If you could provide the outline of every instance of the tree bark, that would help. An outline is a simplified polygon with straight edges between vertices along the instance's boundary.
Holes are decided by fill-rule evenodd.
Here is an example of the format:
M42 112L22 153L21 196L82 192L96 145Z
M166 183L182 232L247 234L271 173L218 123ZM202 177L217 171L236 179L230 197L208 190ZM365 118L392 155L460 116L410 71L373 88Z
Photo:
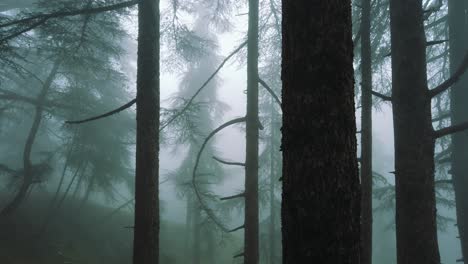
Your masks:
M410 264L417 263L440 264L440 258L437 238L436 209L434 183L434 140L431 116L431 98L428 90L426 68L426 41L423 23L422 0L390 0L392 65L392 94L395 147L395 171L397 259L398 264Z
M192 223L193 232L192 249L192 259L191 263L196 264L200 264L201 262L201 235L200 231L201 225L201 211L196 200L192 208L193 212Z
M133 255L133 264L159 264L159 146L159 132L160 92L159 83L160 23L159 0L140 0L138 4L138 28L137 93L137 128L135 191L135 213Z
M259 258L259 217L258 212L259 208L258 203L258 147L259 127L258 104L258 28L259 0L249 0L248 44L247 59L247 101L246 124L246 144L245 181L245 219L244 252L244 264L258 264Z
M0 213L1 216L7 216L14 212L24 200L27 193L33 183L34 173L32 170L31 154L34 142L42 120L44 108L44 104L46 101L46 97L51 87L57 73L58 69L60 65L60 61L58 59L54 64L47 78L44 82L41 90L37 98L38 103L35 107L35 112L33 122L28 135L25 145L23 153L23 182L18 192L14 198Z
M283 89L282 93L283 111L282 145L283 155L282 233L283 237L283 264L319 263L338 264L357 264L360 260L360 189L357 160L354 96L353 50L352 35L351 1L335 0L292 0L283 2L283 66L282 71Z
M269 240L269 264L276 264L276 241L277 237L275 237L276 224L275 195L275 187L277 180L275 171L276 167L276 157L275 152L277 151L275 148L276 129L275 125L276 123L274 105L275 102L271 98L271 124L270 147L270 180L269 184L270 212Z
M466 160L468 156L468 132L467 130L452 135L452 143L453 147L452 154L452 170L453 184L455 193L456 205L457 224L461 245L463 259L468 259L468 167ZM456 72L468 48L468 25L467 21L468 17L466 13L468 10L466 1L462 0L454 0L448 2L448 12L450 56L450 70L453 75ZM468 98L468 75L466 72L457 84L454 85L451 90L451 117L452 125L456 125L468 121L468 109L466 105Z
M372 264L372 226L373 222L372 207L372 118L372 62L371 39L371 0L361 0L362 9L361 22L361 77L362 81L361 86L361 102L362 106L361 119L361 168L360 172L361 180L361 189L362 193L361 200L361 264Z

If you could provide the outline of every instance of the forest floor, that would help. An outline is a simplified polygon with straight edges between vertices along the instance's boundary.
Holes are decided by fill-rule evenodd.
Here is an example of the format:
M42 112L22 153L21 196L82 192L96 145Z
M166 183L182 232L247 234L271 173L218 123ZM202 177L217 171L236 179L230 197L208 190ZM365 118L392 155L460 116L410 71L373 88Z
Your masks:
M16 214L6 219L0 219L0 264L101 264L105 263L120 264L127 264L131 263L132 248L133 218L128 209L115 212L115 209L90 203L82 204L79 199L66 201L60 210L54 212L48 221L49 204L51 200L51 196L31 196ZM161 264L171 264L188 263L184 256L185 234L184 226L180 224L161 222ZM219 249L219 258L223 258L231 264L232 260L233 244L228 241L227 245ZM5 201L6 197L0 197L0 201Z

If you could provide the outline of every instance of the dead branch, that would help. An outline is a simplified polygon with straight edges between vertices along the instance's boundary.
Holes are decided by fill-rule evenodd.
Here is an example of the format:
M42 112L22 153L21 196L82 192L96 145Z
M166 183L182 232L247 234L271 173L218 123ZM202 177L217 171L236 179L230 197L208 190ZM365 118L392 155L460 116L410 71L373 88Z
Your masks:
M215 156L211 157L218 162L226 165L241 166L245 166L245 163L237 162L226 161L219 158Z
M220 200L228 200L237 198L244 197L245 195L245 193L241 193L231 196L220 198Z
M104 118L118 113L128 108L129 108L136 103L136 99L132 99L131 101L123 105L118 108L103 114L85 119L81 120L71 121L65 121L65 123L70 124L79 124L88 122Z
M458 68L454 74L448 79L438 86L431 90L429 92L430 97L432 98L449 89L452 85L456 84L468 68L468 51L467 51L463 60Z
M444 128L434 131L434 137L435 139L439 138L452 134L463 131L468 129L468 122L466 122L456 125L454 125Z
M229 233L231 233L245 228L245 225L242 225L238 227L233 229L229 230Z
M278 104L280 107L281 109L282 107L282 105L280 100L276 94L274 92L268 85L268 84L259 77L258 82L259 80L259 82L270 94Z
M392 101L392 97L390 96L385 95L375 91L370 92L373 93L371 94L383 100L384 101Z

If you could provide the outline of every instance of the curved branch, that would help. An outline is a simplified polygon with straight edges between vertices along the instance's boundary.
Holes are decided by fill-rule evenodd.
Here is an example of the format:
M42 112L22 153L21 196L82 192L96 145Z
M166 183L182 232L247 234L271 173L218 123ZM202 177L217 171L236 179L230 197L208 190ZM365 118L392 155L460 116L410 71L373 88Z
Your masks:
M215 156L211 157L218 162L226 165L241 166L245 166L245 163L237 162L226 161L219 158Z
M241 117L227 122L223 124L211 132L203 142L199 151L197 154L195 163L194 168L192 174L192 185L194 189L196 195L202 208L217 226L225 232L230 230L224 226L217 218L212 211L204 202L199 190L198 190L196 182L196 174L202 154L209 140L222 130L232 125L247 121L245 117Z
M242 225L238 227L233 229L229 230L229 233L231 233L245 228L245 225Z
M267 84L265 81L263 81L259 76L258 80L261 85L266 89L278 104L280 107L281 108L282 108L282 104L279 98L274 92Z
M136 103L136 99L132 99L131 101L123 105L118 108L103 114L85 119L81 120L71 121L65 121L65 123L70 124L77 124L84 123L100 119L116 114L128 108L129 108Z
M161 131L165 128L186 111L194 100L195 98L208 84L216 75L226 63L226 62L246 46L247 42L248 41L245 41L236 49L232 52L226 57L212 74L202 85L195 93L190 99L181 111L175 115L168 121L163 125L161 127L159 131Z
M429 91L430 97L432 98L449 89L452 85L456 84L468 68L468 51L467 51L463 60L460 65L456 71L451 77L435 88Z
M245 197L245 193L241 193L239 194L238 194L231 196L221 198L219 199L223 201L226 200L234 199L238 198Z

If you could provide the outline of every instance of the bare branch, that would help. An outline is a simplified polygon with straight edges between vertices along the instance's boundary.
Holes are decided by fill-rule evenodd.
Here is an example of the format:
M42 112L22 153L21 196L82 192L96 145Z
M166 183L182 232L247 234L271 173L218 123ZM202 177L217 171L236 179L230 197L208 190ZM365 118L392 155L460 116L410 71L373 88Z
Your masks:
M194 168L192 174L192 184L196 195L201 207L212 220L215 224L225 232L229 231L218 219L211 210L204 202L200 192L198 189L196 180L197 172L196 174L200 162L201 156L209 140L222 130L232 125L247 121L245 117L241 117L227 122L223 124L214 130L207 136L202 144L200 149L197 154L195 163Z
M118 108L103 114L85 119L81 120L71 121L65 121L65 123L70 124L79 124L88 122L104 118L118 113L128 108L129 108L136 103L136 99L132 99L131 101Z
M245 163L236 162L226 161L219 158L215 156L211 157L218 162L226 165L241 166L245 166Z
M163 125L161 126L160 131L161 131L174 121L176 119L182 115L189 107L196 97L208 84L217 74L226 63L231 58L246 46L247 42L248 41L245 41L236 49L227 56L221 63L218 67L212 74L202 85L195 93L190 99L181 111L175 115L168 121Z
M233 256L233 258L244 257L244 252L243 252L241 253L240 253L236 255Z
M258 82L259 80L259 82L270 94L278 104L280 107L281 109L282 107L282 105L280 100L276 94L274 92L268 85L268 84L259 77Z
M392 101L392 97L390 96L385 95L375 91L370 92L373 93L371 94L383 100L384 101Z
M233 199L240 198L245 196L245 193L241 193L231 196L220 198L220 200L225 201L223 200L228 200Z
M439 129L441 130L434 131L434 138L439 138L452 134L463 131L468 129L468 122L465 122L457 125L453 125L445 128Z
M453 184L453 181L451 180L437 180L436 179L435 184Z
M468 68L468 51L467 51L463 60L460 65L456 71L451 77L435 88L429 91L430 97L432 98L449 89L452 85L456 84Z
M436 122L441 121L445 119L450 117L450 113L448 112L444 112L446 113L439 114L439 116L432 119L432 122Z
M245 228L245 225L242 225L238 227L233 229L229 230L229 233L231 233L242 229Z

